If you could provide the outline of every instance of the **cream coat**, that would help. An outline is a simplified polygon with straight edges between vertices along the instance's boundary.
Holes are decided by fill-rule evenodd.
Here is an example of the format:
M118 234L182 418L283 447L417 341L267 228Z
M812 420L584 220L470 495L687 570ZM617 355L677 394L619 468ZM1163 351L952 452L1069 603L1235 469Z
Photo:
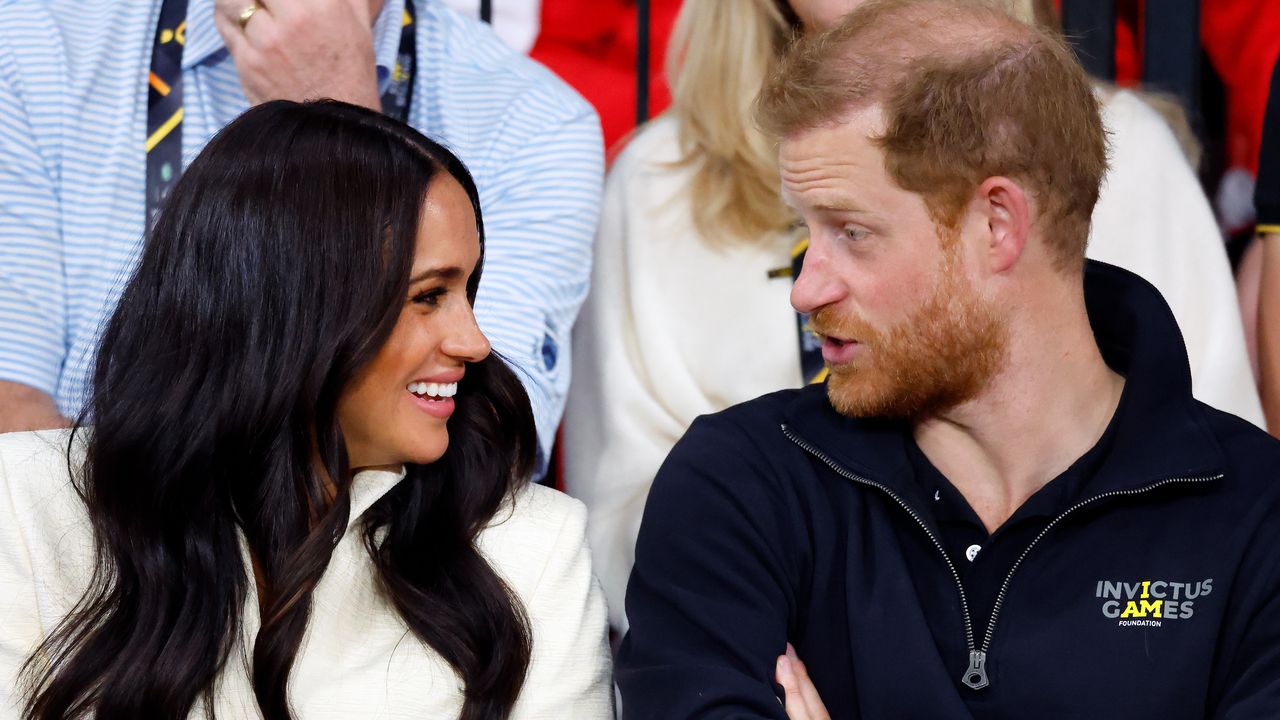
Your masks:
M612 718L611 666L606 637L606 609L600 589L593 577L585 536L585 512L581 503L544 487L530 486L479 535L479 547L525 605L533 630L533 657L514 718L549 720ZM355 528L343 536L317 589L306 639L291 675L291 699L297 720L456 718L462 702L459 678L435 652L413 638L378 589L372 564ZM15 675L22 662L79 598L92 568L92 536L84 506L70 483L63 454L69 437L67 431L0 434L0 718L18 718L21 699L15 693ZM219 718L227 720L259 718L245 661L259 624L256 597L251 592L245 607L246 626L221 678L215 706ZM352 492L352 521L403 478L401 473L366 471L356 474Z

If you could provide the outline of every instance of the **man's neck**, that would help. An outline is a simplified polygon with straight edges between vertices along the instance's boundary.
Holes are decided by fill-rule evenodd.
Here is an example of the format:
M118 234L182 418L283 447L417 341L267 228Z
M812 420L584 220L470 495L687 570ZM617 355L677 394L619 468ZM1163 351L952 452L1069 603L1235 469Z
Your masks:
M1011 327L1006 365L979 396L937 416L918 421L913 427L916 442L935 467L961 492L991 533L1003 524L1030 496L1067 469L1100 440L1116 410L1125 380L1106 365L1098 349L1079 296L1068 303L1025 308L1019 326Z

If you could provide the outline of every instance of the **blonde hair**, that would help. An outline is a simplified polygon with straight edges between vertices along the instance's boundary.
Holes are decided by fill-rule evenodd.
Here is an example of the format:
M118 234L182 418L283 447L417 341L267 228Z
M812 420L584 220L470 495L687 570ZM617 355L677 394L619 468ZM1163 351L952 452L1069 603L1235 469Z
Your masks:
M690 193L694 224L700 234L714 243L726 240L757 241L786 228L792 217L779 198L776 144L753 125L752 104L775 60L781 55L794 29L779 0L685 0L678 16L666 59L668 77L672 79L672 113L677 121L681 156L679 165L692 170Z
M1047 29L1061 31L1061 26L1051 0L1003 0L1000 4L1013 16L1024 23Z

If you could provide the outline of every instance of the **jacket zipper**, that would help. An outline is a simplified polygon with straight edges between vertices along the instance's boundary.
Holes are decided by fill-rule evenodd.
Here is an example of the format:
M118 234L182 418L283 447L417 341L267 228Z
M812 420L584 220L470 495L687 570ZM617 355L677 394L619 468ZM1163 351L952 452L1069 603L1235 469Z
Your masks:
M1199 483L1220 480L1224 475L1168 478L1140 488L1107 492L1081 501L1070 507L1050 521L1023 551L1010 569L998 593L981 647L975 644L971 617L963 584L953 562L934 533L915 510L890 488L882 484L857 475L845 469L828 456L798 436L785 423L781 426L784 434L794 443L827 465L840 476L857 483L878 489L892 499L921 527L941 556L952 575L960 599L969 658L967 668L960 681L974 691L987 687L989 680L986 670L987 655L991 646L996 624L1013 577L1031 551L1051 529L1072 513L1097 501L1109 498L1142 494L1166 485L1178 483Z

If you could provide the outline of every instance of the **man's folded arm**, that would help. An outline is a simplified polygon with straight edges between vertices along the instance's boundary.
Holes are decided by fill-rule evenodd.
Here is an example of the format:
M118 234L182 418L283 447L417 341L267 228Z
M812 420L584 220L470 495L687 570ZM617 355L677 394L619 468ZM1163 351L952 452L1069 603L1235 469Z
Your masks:
M771 477L769 463L736 427L721 416L698 419L668 458L657 475L644 512L626 604L631 627L621 649L617 673L624 718L674 720L686 718L787 718L774 677L777 659L786 649L788 629L798 606L796 594L810 557L795 501L784 484Z

